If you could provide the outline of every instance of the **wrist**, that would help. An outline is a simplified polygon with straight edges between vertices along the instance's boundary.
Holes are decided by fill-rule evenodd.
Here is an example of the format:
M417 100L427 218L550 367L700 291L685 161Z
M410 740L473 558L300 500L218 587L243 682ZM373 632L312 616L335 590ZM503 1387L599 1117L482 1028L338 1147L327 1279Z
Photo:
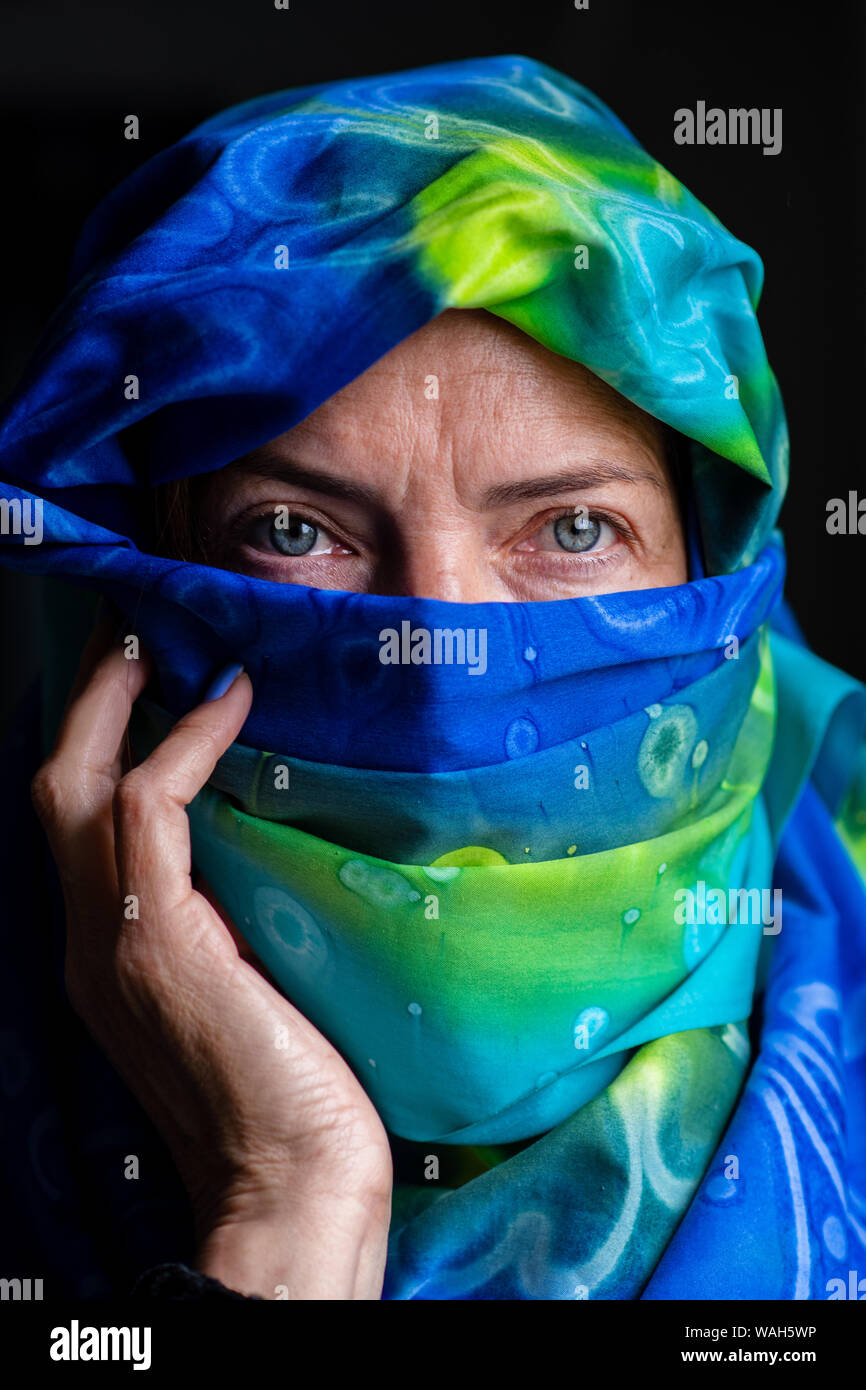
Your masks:
M282 1191L225 1203L223 1211L200 1241L194 1268L242 1294L256 1294L271 1300L375 1300L381 1298L390 1214L390 1196L371 1188L349 1195L321 1188L314 1191Z

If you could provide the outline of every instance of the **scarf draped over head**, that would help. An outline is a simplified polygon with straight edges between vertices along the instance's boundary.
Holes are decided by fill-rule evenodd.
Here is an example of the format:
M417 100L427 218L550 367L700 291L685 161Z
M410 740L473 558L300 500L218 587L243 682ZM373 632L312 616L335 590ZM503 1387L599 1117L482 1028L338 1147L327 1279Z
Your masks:
M41 543L9 530L4 561L99 589L116 602L154 656L161 698L140 700L133 724L142 757L230 660L244 663L255 691L248 723L190 809L194 862L283 990L346 1056L391 1132L398 1164L386 1298L811 1297L864 1237L862 1185L841 1139L843 1045L830 1017L852 1011L842 956L808 933L818 900L828 923L860 903L861 931L845 943L847 967L865 955L859 860L866 821L855 776L865 713L862 688L808 653L780 606L785 561L776 522L789 470L785 414L756 320L762 262L665 170L592 92L540 63L508 55L277 93L222 112L141 168L104 201L83 230L67 295L1 424L6 499L42 508ZM685 586L544 603L459 604L284 586L148 553L147 502L154 485L218 469L288 429L445 308L485 308L593 373L684 437L700 568ZM147 420L147 451L130 450L128 429ZM863 1028L848 1051L863 1090ZM832 894L823 881L822 862L835 864ZM847 1129L862 1158L862 1122ZM383 661L385 633L400 656Z

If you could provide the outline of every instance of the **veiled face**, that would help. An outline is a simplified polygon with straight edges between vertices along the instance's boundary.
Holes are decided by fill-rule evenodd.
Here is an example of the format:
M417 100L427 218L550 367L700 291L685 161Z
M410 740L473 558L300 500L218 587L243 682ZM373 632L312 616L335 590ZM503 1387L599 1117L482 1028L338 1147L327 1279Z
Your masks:
M461 602L534 601L685 583L688 577L685 545L675 486L667 461L663 426L579 365L564 359L485 311L448 310L403 342L293 429L202 481L194 508L208 563L266 579L333 589L428 597Z

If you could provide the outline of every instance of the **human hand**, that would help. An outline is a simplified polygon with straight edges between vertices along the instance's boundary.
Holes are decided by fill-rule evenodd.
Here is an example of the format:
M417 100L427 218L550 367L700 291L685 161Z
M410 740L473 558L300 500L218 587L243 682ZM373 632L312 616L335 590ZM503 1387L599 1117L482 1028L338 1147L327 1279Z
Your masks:
M71 1004L153 1120L168 1144L193 1204L199 1243L197 1267L243 1292L293 1298L378 1298L381 1292L391 1195L391 1153L381 1121L359 1082L335 1049L264 977L215 903L193 885L187 807L244 724L253 695L250 680L241 673L222 696L189 712L142 764L124 772L122 752L131 707L150 677L150 659L127 660L110 618L98 625L85 651L54 750L33 778L32 796L60 874L67 914L66 985Z

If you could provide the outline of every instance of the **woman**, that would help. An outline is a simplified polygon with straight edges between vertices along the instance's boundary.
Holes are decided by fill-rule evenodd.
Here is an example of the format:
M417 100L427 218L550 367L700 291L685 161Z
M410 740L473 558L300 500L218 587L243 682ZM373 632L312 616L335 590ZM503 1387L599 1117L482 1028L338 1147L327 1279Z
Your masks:
M32 793L64 888L68 999L167 1144L195 1222L193 1254L178 1216L150 1238L93 1239L84 1193L67 1203L80 1248L53 1259L58 1283L86 1293L136 1284L136 1291L290 1298L821 1298L863 1258L864 921L855 777L865 718L862 688L806 651L780 608L784 561L775 523L788 472L784 414L755 319L761 263L642 150L613 114L579 85L526 58L496 58L276 95L224 112L139 171L98 209L79 242L71 294L4 421L9 498L43 499L43 544L8 546L9 561L86 581L121 610L98 627ZM133 1128L104 1137L104 1172L160 1196ZM24 1211L17 1249L47 1254L55 1240ZM46 724L65 663L48 641ZM105 1132L80 1119L80 1140Z

